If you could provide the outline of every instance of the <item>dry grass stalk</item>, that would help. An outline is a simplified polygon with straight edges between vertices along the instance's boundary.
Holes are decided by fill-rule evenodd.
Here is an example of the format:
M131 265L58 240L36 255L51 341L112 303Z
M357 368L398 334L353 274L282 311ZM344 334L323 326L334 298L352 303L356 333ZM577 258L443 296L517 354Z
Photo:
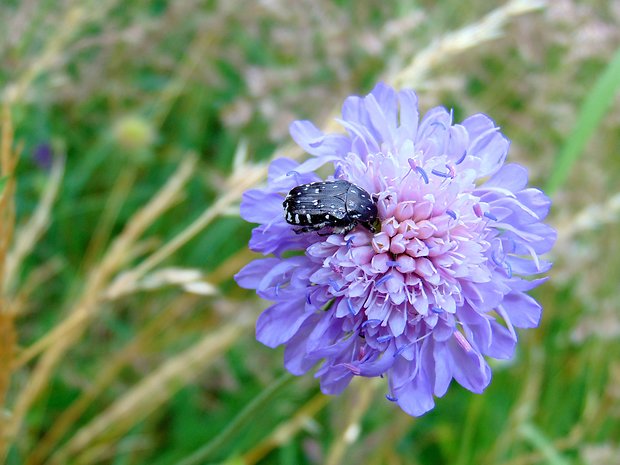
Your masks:
M106 246L109 244L114 225L120 211L133 189L136 176L136 170L134 165L130 165L127 169L123 170L119 175L107 197L102 213L99 216L97 224L93 229L93 233L88 245L87 249L84 254L82 265L85 269L90 269L95 266L98 259L102 256Z
M73 346L83 333L87 325L96 314L103 295L112 277L125 263L136 242L144 231L165 211L175 202L185 183L194 171L196 159L193 155L186 158L178 169L155 197L144 207L134 215L118 238L112 244L101 262L89 275L81 297L65 319L40 340L18 357L17 366L25 363L40 352L45 351L30 377L28 383L21 392L16 401L12 419L7 433L10 438L14 438L21 427L22 421L29 409L48 383L52 372L68 349Z
M514 18L543 8L547 3L543 0L512 0L503 6L492 11L480 20L456 31L446 34L442 38L431 44L415 56L413 60L391 80L396 87L415 87L423 82L428 72L455 55L489 41L496 39L502 35L504 27Z
M77 0L60 4L55 3L45 13L51 15L59 15L54 19L57 27L47 39L41 53L23 67L23 72L11 83L5 87L0 95L0 99L6 103L10 104L27 101L28 93L37 78L43 74L52 71L60 65L68 61L70 57L65 53L84 25L97 19L103 19L108 11L115 6L118 0L95 1L91 0ZM32 18L33 12L37 12L48 7L41 5L33 8L23 1L24 8L21 12L23 16L22 20L27 21ZM56 12L61 9L60 15Z
M558 243L555 250L569 254L572 253L572 249L567 246L574 237L582 233L599 229L607 225L614 224L620 220L620 191L610 195L604 203L595 203L587 206L573 216L558 225Z
M194 379L223 351L238 340L239 336L252 324L252 318L243 318L218 329L215 333L209 334L200 341L183 352L164 362L161 366L88 424L79 430L49 461L49 465L64 465L71 458L97 444L101 439L113 440L121 436L135 424L164 403L187 383Z
M5 88L2 97L4 101L10 104L18 102L23 100L33 81L41 74L54 67L62 53L63 49L81 26L88 16L87 9L79 6L74 6L67 13L59 24L57 34L49 39L46 43L46 47L38 57L36 57L15 82Z
M11 295L11 308L16 317L19 318L28 311L29 307L32 303L32 296L35 291L47 283L63 268L64 264L60 257L55 257L39 266L33 270L25 277L24 282L20 283L19 288L16 293ZM17 365L13 362L14 367Z
M64 173L64 157L55 157L54 161L46 187L34 213L27 223L19 229L16 235L16 239L11 251L7 258L6 268L4 278L4 288L8 293L13 288L16 278L17 273L23 260L33 249L37 242L47 229L50 222L51 210L57 195Z
M37 442L36 447L28 457L26 465L36 465L43 464L56 445L79 419L90 405L118 378L119 374L137 355L146 350L148 346L158 339L158 335L168 328L197 301L195 296L182 295L171 303L164 311L151 321L122 349L99 370L97 376L86 391L61 414L55 420L43 438Z
M8 251L12 239L15 215L14 204L15 183L14 172L19 156L19 150L13 149L13 127L9 108L5 105L2 112L2 123L0 147L0 179L3 179L4 186L0 193L0 284L4 281ZM17 336L14 319L15 313L12 308L12 303L2 286L0 285L0 408L3 409L10 383ZM0 414L0 460L3 456L9 444L8 425L11 419L4 414Z
M245 165L242 171L234 173L230 178L238 181L230 184L230 189L213 203L207 210L170 241L147 258L135 268L119 276L113 284L110 290L111 294L120 293L127 287L137 287L137 282L147 273L179 249L209 225L215 219L226 212L230 206L239 201L243 192L259 183L265 178L267 171L267 164L259 165Z
M0 148L0 177L3 181L4 186L0 192L0 258L0 284L4 281L6 266L6 262L13 234L14 222L14 204L15 180L13 175L18 159L18 151L13 150L13 136L14 132L9 107L5 105L2 111L2 122Z
M196 220L161 249L151 255L133 270L118 277L110 287L109 281L127 261L127 257L135 248L138 237L151 222L163 212L152 202L133 218L125 230L109 249L101 263L90 275L83 294L67 318L39 341L22 353L18 365L23 364L44 351L43 357L36 368L27 387L18 400L12 425L12 437L18 431L23 417L46 384L52 371L60 359L81 335L86 325L96 313L104 292L133 285L142 277L181 247L239 200L243 191L261 182L266 177L266 165L250 166L241 163L230 178L230 189ZM107 427L114 427L113 434L125 431L134 421L136 414L146 415L169 398L168 389L162 396L149 399L154 389L161 390L161 385L153 385L154 381L169 380L177 382L175 389L188 382L192 377L185 365L196 362L193 355L205 350L202 342L162 366L157 372L146 379L84 428L55 456L56 463L76 452L83 451L101 438ZM505 23L513 17L543 6L540 1L513 1L491 13L478 23L446 36L442 41L433 44L419 54L406 69L391 81L398 87L417 85L432 68L454 54L496 37ZM270 444L279 444L282 437L292 434L308 418L300 411L295 418L299 423L287 423L290 427L277 429ZM22 86L14 87L21 91L4 95L22 95L26 87L21 83L33 81L31 77L18 83ZM226 345L215 345L212 353L213 357L222 351ZM321 397L314 413L328 401Z
M164 211L174 204L184 185L194 170L196 160L195 156L189 156L181 165L161 190L149 203L133 216L125 229L109 248L102 261L92 272L83 293L82 302L77 304L69 316L31 346L20 353L15 362L17 366L23 365L52 345L74 333L90 316L89 310L94 302L98 301L107 293L111 292L111 287L107 288L109 278L126 262L128 257L132 257L134 248L139 237Z
M246 465L252 465L258 462L273 450L285 444L301 430L305 426L306 426L319 411L328 404L333 397L319 393L298 410L296 414L289 420L274 429L272 433L254 448L244 454L240 462Z
M490 463L497 463L501 457L504 457L507 451L514 443L514 438L517 437L520 426L531 421L533 415L537 412L540 401L541 386L544 381L544 373L545 355L542 350L538 349L532 351L527 372L529 373L522 385L522 389L518 399L510 411L506 414L506 421L508 425L498 437L494 446L489 452L491 459Z
M341 463L346 463L343 459L348 448L358 440L360 434L362 418L370 406L375 393L380 384L380 378L364 379L362 383L358 382L354 383L355 391L352 397L347 400L352 404L348 410L348 414L345 425L343 425L342 432L339 437L335 438L324 461L325 465L337 465Z

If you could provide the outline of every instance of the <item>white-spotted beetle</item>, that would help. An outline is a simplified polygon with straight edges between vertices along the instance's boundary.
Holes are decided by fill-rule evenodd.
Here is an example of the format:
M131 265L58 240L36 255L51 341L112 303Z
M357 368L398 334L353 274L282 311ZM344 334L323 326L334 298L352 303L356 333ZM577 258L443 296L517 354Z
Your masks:
M334 180L336 181L315 182L298 186L292 189L286 197L283 203L286 221L290 224L302 227L294 231L299 233L319 230L326 227L334 227L333 232L346 234L360 224L372 232L376 231L374 224L377 218L377 207L370 194L360 187L345 180Z

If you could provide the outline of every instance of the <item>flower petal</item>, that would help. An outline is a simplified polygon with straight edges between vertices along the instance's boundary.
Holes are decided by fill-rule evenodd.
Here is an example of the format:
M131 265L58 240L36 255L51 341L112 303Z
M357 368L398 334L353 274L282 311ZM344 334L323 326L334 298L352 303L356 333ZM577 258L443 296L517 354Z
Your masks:
M454 379L465 388L475 393L481 393L488 385L491 379L491 372L490 368L480 353L473 348L460 333L455 332L455 338L447 342L447 346L452 358L453 362L452 366Z
M325 134L309 121L295 121L289 127L290 133L295 142L308 153L317 156L330 156L337 155L342 158L348 153L350 146L350 140L347 136L339 134Z
M533 328L538 326L540 322L542 311L542 306L530 296L520 292L506 294L501 306L508 318L511 324L520 328Z
M258 289L259 285L264 277L267 271L281 262L281 260L274 258L264 258L255 260L249 263L236 274L235 274L234 278L238 285L246 289Z
M293 337L302 324L313 312L308 312L303 310L304 306L303 301L293 300L289 301L279 302L266 309L259 317L256 324L256 337L258 341L269 347L273 348L285 343Z
M240 210L241 217L248 222L267 224L284 215L282 203L284 199L281 195L267 192L260 189L255 189L243 192Z

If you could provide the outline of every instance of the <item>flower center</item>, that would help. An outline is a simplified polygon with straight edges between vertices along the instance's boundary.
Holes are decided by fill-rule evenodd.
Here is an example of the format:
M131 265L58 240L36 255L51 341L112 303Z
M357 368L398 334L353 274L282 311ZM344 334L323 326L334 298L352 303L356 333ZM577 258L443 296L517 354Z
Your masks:
M444 267L448 264L438 259L458 246L457 241L451 238L451 229L457 225L456 215L452 210L446 209L438 212L433 202L427 201L395 201L393 195L389 195L379 201L380 218L383 218L381 224L381 232L375 234L371 241L372 248L376 254L373 260L386 263L394 267L401 273L413 273L431 283L437 284L440 279L437 265Z
M364 319L391 325L391 333L403 331L405 326L423 320L433 327L443 315L454 314L457 307L463 304L462 281L484 282L490 279L488 268L480 265L487 261L486 252L490 244L485 238L485 225L491 220L480 212L484 209L473 195L462 193L455 197L441 196L425 196L419 200L398 200L398 193L382 193L377 204L382 231L372 234L360 226L344 237L334 235L308 248L309 255L322 265L312 278L316 284L325 284L336 299L340 316L363 315Z

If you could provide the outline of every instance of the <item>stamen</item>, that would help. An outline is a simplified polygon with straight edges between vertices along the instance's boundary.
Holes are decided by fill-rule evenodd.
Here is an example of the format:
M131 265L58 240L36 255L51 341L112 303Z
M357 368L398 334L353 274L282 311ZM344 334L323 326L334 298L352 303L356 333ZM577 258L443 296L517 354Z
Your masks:
M310 292L307 292L306 295L306 302L309 304L307 305L312 305L312 304L310 296Z
M335 292L339 292L342 288L334 279L330 278L329 277L328 282L330 286Z
M492 260L496 265L501 267L504 264L503 261L498 258L495 253L492 253L491 256Z
M457 165L458 165L463 162L467 155L467 150L464 150L463 154L462 155L455 163Z
M405 345L400 348L394 353L393 357L395 357L399 356L403 352L413 346L417 343L428 337L433 333L429 332L424 335L418 338L410 343Z
M277 283L275 286L274 291L275 291L275 295L276 297L279 296L279 291L281 283Z
M350 298L346 298L346 302L348 307L349 312L353 315L356 315L356 312L354 307L353 306L352 300Z
M343 169L342 165L338 165L335 170L334 173L334 178L337 179L342 179L345 175L344 169Z
M396 398L389 394L385 394L385 398L389 401L392 402L396 402L399 400Z
M450 173L444 173L435 169L432 169L431 173L437 176L445 178L451 178Z
M412 342L401 347L394 353L393 357L395 358L401 354L406 350L411 347L416 343L414 342Z
M376 319L370 319L361 324L361 328L365 328L368 324L378 325L382 323L382 320Z
M512 278L513 274L512 273L512 268L510 264L511 263L505 262L506 270L509 278Z
M483 215L484 216L494 221L497 221L497 217L491 213L489 212L484 212Z
M457 219L457 215L456 214L453 210L447 209L445 213L449 216L453 218L455 220Z
M347 249L350 250L352 246L353 241L355 237L355 235L352 235L347 239L346 244Z
M294 170L291 170L285 175L290 176L294 176L295 178L296 183L299 185L303 184L302 180L301 182L301 177L300 173Z
M384 275L384 276L377 280L375 284L377 286L378 286L383 283L391 279L392 279L393 276L391 275Z
M381 343L386 342L392 339L393 336L391 335L383 335L385 336L381 336L377 338L376 337L377 342Z
M457 342L466 352L470 353L474 350L473 349L471 345L462 333L456 330L453 334Z
M389 260L385 263L390 267L398 267L399 265L400 264L396 261L392 260Z
M344 363L343 366L349 370L355 375L359 376L361 373L361 372L360 368L352 364L348 363Z
M444 309L442 307L434 305L431 305L430 307L431 311L437 314L443 313L444 311Z
M451 178L454 178L456 174L455 168L454 165L450 164L445 164L445 165L449 172Z
M425 184L429 184L429 179L427 174L423 168L419 166L418 165L415 169L420 175L423 179L425 183Z
M477 203L473 205L473 210L476 216L480 218L483 216L482 208L481 207L479 203Z

